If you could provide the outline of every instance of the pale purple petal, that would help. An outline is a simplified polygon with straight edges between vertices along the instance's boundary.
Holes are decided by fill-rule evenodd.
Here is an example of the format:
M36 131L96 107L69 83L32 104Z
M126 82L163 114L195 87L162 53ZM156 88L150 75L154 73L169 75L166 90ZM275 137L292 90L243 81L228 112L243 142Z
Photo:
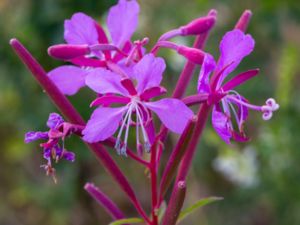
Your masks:
M170 98L166 98L155 102L153 102L144 103L148 108L156 113L162 122L167 128L176 133L182 133L188 122L193 116L194 115L192 111L181 101L177 99Z
M59 114L55 113L50 113L47 123L47 126L50 128L55 129L64 122L64 120Z
M216 107L214 107L212 113L212 123L213 127L219 136L228 144L230 144L230 140L232 136L231 131L229 124L229 120L227 116L223 113L217 110Z
M74 162L75 160L75 153L74 153L70 151L65 150L63 153L63 158L69 161Z
M113 108L104 107L100 107L94 111L91 116L85 128L82 133L83 135L83 139L87 142L92 143L105 140L106 139L113 135L118 128L124 112L127 110L127 107Z
M25 143L31 143L29 142L35 141L41 139L47 140L48 138L48 132L41 132L37 131L39 132L29 131L31 132L27 132L25 135Z
M121 82L122 78L121 75L115 73L103 68L97 68L90 72L87 76L85 81L87 86L89 87L96 92L102 94L113 93L122 95L126 96L128 95L128 91L122 86Z
M49 78L51 79L63 94L69 95L73 95L78 92L78 90L84 86L85 86L85 78L87 74L88 71L75 66L62 66L54 69L49 72L48 73Z
M97 30L95 24L96 23L92 18L88 16L83 13L74 13L70 20L65 20L64 27L64 37L67 43L70 44L77 44L79 45L84 44L91 45L98 44L98 35Z
M43 155L44 159L49 160L51 160L51 149L49 148L45 148L43 151Z
M134 77L137 81L137 90L140 94L145 90L152 87L159 86L162 79L162 75L166 67L165 63L163 59L159 57L156 57L152 54L147 54L134 66L133 71L133 75Z
M225 34L220 44L220 50L221 54L217 67L216 71L219 72L226 66L229 64L231 64L224 72L223 70L223 75L221 76L221 80L223 81L225 77L235 69L239 64L243 58L251 53L254 48L255 42L251 35L247 34L245 34L241 31L237 29L235 29Z
M198 93L208 93L210 92L209 79L211 72L215 69L216 65L216 63L214 59L211 55L207 53L204 58L202 66L200 72L198 82Z
M110 32L113 44L114 44L120 48L122 48L126 41L129 41L132 35L136 29L138 24L139 5L138 4L136 0L130 0L132 1L124 0L119 0L118 4L110 8L108 15L107 21L107 25Z

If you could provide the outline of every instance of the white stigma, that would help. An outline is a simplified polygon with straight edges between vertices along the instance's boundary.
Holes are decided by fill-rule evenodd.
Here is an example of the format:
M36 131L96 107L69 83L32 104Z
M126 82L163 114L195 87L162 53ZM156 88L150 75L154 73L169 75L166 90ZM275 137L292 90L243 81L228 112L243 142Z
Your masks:
M268 120L272 118L273 112L278 110L279 108L279 104L277 104L275 100L272 98L270 98L266 100L266 105L262 106L261 108L263 113L262 117L264 120Z

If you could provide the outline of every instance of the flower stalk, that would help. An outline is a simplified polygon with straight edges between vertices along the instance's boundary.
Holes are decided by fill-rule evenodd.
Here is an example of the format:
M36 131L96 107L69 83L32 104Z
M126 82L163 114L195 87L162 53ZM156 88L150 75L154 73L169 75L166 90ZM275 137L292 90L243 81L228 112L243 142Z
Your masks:
M10 43L12 47L21 60L27 67L31 72L34 77L45 91L56 106L69 121L73 123L81 125L85 125L84 121L79 114L68 100L59 90L55 85L48 77L46 73L39 63L38 63L23 45L16 39L12 39ZM90 149L96 156L103 166L112 176L119 185L120 187L133 203L138 211L141 215L147 222L148 218L137 199L135 194L127 179L124 175L120 169L102 145L96 143L92 144L87 144Z

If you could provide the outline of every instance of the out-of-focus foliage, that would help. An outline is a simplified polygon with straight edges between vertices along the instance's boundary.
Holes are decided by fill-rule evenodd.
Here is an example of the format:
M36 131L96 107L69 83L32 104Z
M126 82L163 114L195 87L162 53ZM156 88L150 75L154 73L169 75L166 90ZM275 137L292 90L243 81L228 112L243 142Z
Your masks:
M275 95L281 107L270 122L264 122L259 114L251 113L247 126L247 132L252 139L249 143L226 146L214 132L209 124L201 141L188 182L188 192L186 206L193 204L194 200L213 195L226 197L223 201L207 207L185 220L180 224L193 224L212 225L268 225L295 225L300 224L300 127L299 77L300 73L300 5L298 1L290 0L249 0L245 1L233 0L188 0L140 1L142 10L139 31L135 38L142 38L139 34L150 37L152 45L163 32L181 25L192 19L205 14L211 8L216 8L219 12L219 21L207 44L206 50L218 56L218 44L223 34L232 27L244 9L251 9L254 13L249 30L257 42L254 53L243 61L238 70L260 67L261 72L258 77L239 88L239 92L256 104L263 104L266 98ZM37 144L25 145L22 139L27 130L42 130L49 113L56 110L48 99L9 47L8 42L11 37L18 37L39 60L46 70L62 64L47 56L46 51L49 45L63 42L63 20L70 17L74 12L82 11L104 23L106 10L117 1L103 0L0 0L0 150L0 225L19 225L108 224L110 220L103 210L91 200L82 188L85 181L93 181L112 197L131 218L137 215L120 190L77 138L71 138L66 141L67 148L77 153L76 163L61 163L57 168L59 183L55 186L51 179L47 178L39 167L42 162L41 152ZM118 157L112 149L112 154L129 177L146 209L149 209L148 181L144 180L142 168L129 159ZM185 60L165 50L160 54L166 57L169 69L164 78L164 82L169 89L174 85ZM87 103L95 97L89 90L83 90L75 97L70 98L84 117L88 118L90 111ZM177 41L191 44L191 39L177 39ZM195 93L195 85L190 86L188 93Z

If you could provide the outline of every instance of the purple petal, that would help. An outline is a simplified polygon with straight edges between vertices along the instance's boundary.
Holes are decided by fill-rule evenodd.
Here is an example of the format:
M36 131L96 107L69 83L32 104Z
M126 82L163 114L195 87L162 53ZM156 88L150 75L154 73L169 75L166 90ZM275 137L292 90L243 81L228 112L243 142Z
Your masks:
M88 16L83 13L74 13L70 20L65 20L64 27L64 37L67 43L70 44L77 44L79 45L84 44L91 45L98 44L98 35L97 30L95 24L96 23L92 18Z
M88 72L88 71L75 66L62 66L56 68L48 73L48 75L52 81L53 81L63 94L70 95L74 95L81 87L85 86L85 78Z
M48 139L48 132L41 132L37 131L39 132L29 131L31 132L27 132L25 135L25 143L29 143L33 141L39 140L40 139L44 139L44 140Z
M226 92L227 91L231 90L245 82L255 76L258 75L259 71L259 69L253 69L255 70L250 70L242 73L236 76L225 84L222 89Z
M45 148L43 152L43 155L44 159L49 160L51 159L51 149L49 148Z
M75 153L74 153L70 151L66 151L66 149L63 153L63 158L69 161L74 162L75 160Z
M164 71L166 66L164 61L161 57L156 57L152 54L147 54L134 66L133 71L134 78L137 80L137 90L140 94L141 93L145 90L152 87L159 86L162 79L162 75Z
M198 93L209 93L210 91L209 81L209 77L212 71L215 69L216 65L214 58L210 54L206 54L200 71L198 82Z
M136 0L129 1L125 0L119 0L118 4L110 8L108 15L107 22L108 29L110 32L113 44L114 44L120 48L122 48L126 41L129 41L132 35L136 29L138 22L139 6Z
M64 122L64 120L59 114L55 113L50 113L47 123L47 126L50 128L55 129Z
M63 151L63 149L57 145L56 145L53 147L55 151L55 157L60 158L61 158Z
M213 127L219 136L228 144L230 144L230 140L232 136L231 131L229 125L229 120L227 116L223 113L217 110L216 107L214 107L212 113L212 123Z
M156 113L162 122L167 128L176 133L182 133L189 120L194 116L193 112L181 101L177 99L170 98L166 98L155 102L153 102L144 103L148 108Z
M241 31L237 29L234 30L226 33L223 38L220 44L220 50L221 54L220 59L218 63L216 71L219 72L227 65L231 63L232 63L223 73L222 78L221 76L221 81L223 81L225 77L235 69L239 64L243 58L251 53L254 48L255 42L251 35L247 34L245 34Z
M90 72L87 76L85 81L87 86L89 87L96 92L102 94L113 93L127 96L128 94L127 90L122 86L121 82L122 78L121 75L115 73L103 68L97 68Z
M117 129L122 118L123 114L127 109L127 107L114 108L100 107L93 112L90 119L82 133L83 135L83 139L87 142L92 143L105 140L106 139L114 134Z

